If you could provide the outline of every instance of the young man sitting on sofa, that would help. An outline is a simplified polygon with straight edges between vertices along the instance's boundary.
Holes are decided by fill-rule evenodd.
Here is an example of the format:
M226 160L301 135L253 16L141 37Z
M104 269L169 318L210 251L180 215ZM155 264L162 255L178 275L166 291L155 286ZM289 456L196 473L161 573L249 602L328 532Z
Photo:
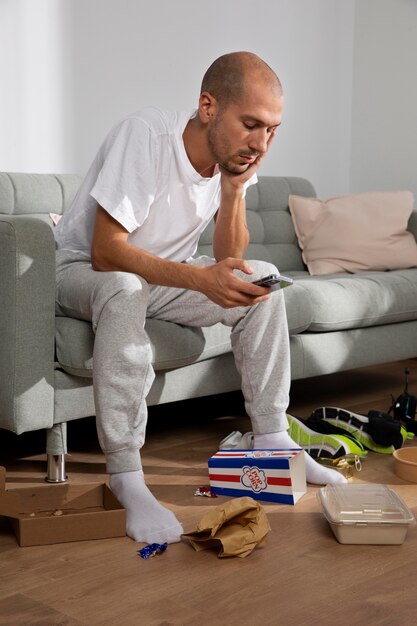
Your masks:
M257 448L298 448L287 433L288 424L286 414L289 396L290 374L288 329L282 293L254 285L253 281L277 270L269 263L242 260L249 239L245 216L245 189L256 182L257 171L282 121L283 93L279 78L265 62L250 52L240 52L223 55L211 65L203 79L197 111L170 113L149 107L119 122L105 139L75 199L56 228L57 254L57 313L92 321L95 334L93 378L99 440L105 456L110 486L127 511L127 534L137 541L177 542L183 530L173 513L158 503L145 484L139 451L144 442L147 414L146 397L154 378L151 349L144 328L146 316L201 328L221 322L232 328L232 347ZM306 455L307 481L318 484L345 480L338 472L322 467ZM215 259L205 257L193 258L201 232L214 216L215 226L213 245Z

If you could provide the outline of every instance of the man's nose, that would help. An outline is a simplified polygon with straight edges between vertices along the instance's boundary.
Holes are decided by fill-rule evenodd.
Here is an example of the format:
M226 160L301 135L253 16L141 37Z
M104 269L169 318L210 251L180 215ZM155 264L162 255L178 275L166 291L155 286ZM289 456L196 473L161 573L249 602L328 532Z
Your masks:
M251 137L250 144L249 142L249 147L260 154L264 154L268 148L268 134L267 129L258 129Z

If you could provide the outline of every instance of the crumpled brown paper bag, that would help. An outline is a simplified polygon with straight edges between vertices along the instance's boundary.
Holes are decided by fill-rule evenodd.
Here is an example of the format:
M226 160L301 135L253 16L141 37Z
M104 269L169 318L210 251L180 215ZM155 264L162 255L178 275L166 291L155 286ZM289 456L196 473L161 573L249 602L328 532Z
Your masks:
M257 547L263 547L266 536L270 530L269 522L263 507L251 497L239 497L231 500L209 511L199 522L195 531L183 534L182 537L189 541L196 551L213 548L219 549L218 558L237 556L242 558L247 556Z

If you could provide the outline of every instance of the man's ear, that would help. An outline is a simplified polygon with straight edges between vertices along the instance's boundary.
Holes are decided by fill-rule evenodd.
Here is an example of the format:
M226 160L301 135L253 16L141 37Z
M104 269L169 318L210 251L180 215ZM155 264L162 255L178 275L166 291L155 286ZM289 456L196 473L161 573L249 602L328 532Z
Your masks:
M218 110L218 103L216 99L208 92L202 92L199 98L199 105L198 109L201 122L205 124L209 123L212 118L217 114Z

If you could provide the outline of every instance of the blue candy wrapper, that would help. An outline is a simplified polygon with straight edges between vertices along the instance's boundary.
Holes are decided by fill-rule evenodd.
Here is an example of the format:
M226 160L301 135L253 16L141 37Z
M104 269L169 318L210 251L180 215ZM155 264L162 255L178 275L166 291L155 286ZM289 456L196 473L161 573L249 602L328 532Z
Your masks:
M147 559L161 554L167 549L168 545L167 543L161 544L156 543L152 543L139 550L138 551L138 555L145 559Z

